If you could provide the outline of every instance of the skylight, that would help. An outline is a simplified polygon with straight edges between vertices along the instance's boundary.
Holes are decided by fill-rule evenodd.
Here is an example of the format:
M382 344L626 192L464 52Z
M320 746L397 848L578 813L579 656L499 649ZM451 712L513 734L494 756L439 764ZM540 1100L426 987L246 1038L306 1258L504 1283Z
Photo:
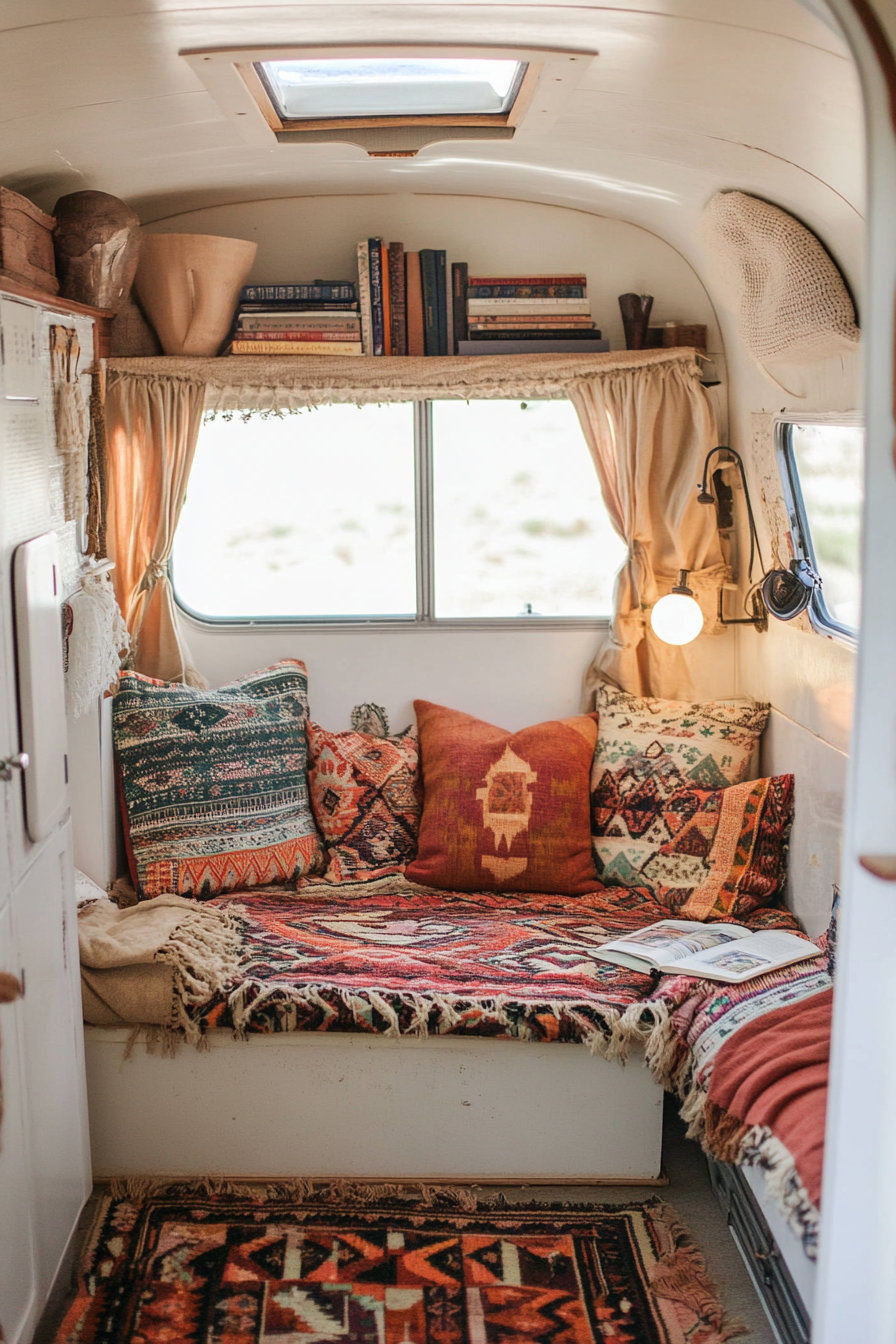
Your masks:
M282 120L290 122L339 118L442 116L504 116L512 107L527 67L526 63L510 59L481 59L366 57L351 59L270 60L257 63L255 67L267 89Z

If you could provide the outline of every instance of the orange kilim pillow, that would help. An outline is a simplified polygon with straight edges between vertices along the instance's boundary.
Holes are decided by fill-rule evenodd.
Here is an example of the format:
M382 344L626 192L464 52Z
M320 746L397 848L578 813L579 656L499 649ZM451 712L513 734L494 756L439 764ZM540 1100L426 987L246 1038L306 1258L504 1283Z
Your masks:
M513 734L461 712L415 700L424 788L424 804L416 859L405 871L409 881L444 889L582 894L601 889L590 848L589 779L597 732L596 716L588 715L542 723Z

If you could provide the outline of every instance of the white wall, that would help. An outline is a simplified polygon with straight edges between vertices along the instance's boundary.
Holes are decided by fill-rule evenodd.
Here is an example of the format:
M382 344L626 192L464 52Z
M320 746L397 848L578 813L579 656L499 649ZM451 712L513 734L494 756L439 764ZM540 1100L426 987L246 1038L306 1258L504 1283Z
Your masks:
M251 279L262 282L354 275L356 242L370 235L402 240L407 248L446 247L449 260L466 260L474 271L587 271L594 318L615 349L624 347L617 295L632 290L656 295L651 321L706 322L709 346L722 368L720 333L707 294L693 270L671 246L639 227L576 210L499 199L408 194L387 196L335 196L263 201L193 211L153 224L152 231L208 233L256 240L260 246ZM190 622L189 639L196 664L214 685L285 656L303 657L309 667L312 714L328 728L345 728L352 705L370 699L387 707L394 728L411 721L413 698L433 699L515 729L533 721L579 712L582 676L603 638L602 630L490 630L224 631ZM725 635L708 643L701 695L734 693L734 639Z

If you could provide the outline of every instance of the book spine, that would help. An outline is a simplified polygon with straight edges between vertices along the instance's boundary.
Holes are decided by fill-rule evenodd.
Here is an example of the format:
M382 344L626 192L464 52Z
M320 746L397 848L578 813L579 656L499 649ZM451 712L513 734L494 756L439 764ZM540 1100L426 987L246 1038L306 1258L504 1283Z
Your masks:
M582 354L609 352L609 341L593 339L585 341L561 339L551 339L527 342L512 337L505 340L489 342L470 340L460 342L459 355L481 355L486 353L490 355L555 353Z
M357 343L360 338L358 332L334 332L322 330L293 331L286 330L271 332L251 332L241 331L237 332L234 339L242 341L253 341L269 343L287 341L299 341Z
M587 277L583 274L569 274L552 276L532 275L510 276L471 276L468 283L472 286L520 286L587 285Z
M454 322L452 353L457 354L459 340L467 339L468 331L466 307L468 286L468 263L453 263L451 268L452 290L452 306Z
M541 313L534 315L505 313L503 314L471 314L467 321L470 327L477 326L485 329L494 326L530 328L536 326L548 328L556 326L579 326L591 328L594 324L590 315L566 314L551 314Z
M514 299L468 299L468 314L481 313L499 313L506 312L524 314L537 314L545 311L563 313L590 314L590 302L586 299L561 299L547 298L543 299L518 298Z
M371 299L372 334L372 355L381 357L384 352L382 273L382 259L381 240L377 238L368 239L369 275Z
M445 356L449 353L448 342L447 297L446 252L440 248L434 251L436 271L436 284L438 304L438 353Z
M424 327L420 256L418 252L405 252L407 342L407 355L412 356L423 356L425 352L424 345Z
M424 249L420 251L420 263L423 309L424 349L425 356L439 355L438 336L438 301L437 272L435 254L432 249Z
M406 281L403 243L392 241L389 245L389 267L391 310L392 350L393 355L407 355Z
M393 355L392 338L392 296L388 246L385 242L381 242L381 263L383 306L383 333L384 355L389 356Z
M364 240L357 243L358 287L360 305L361 337L364 355L372 355L373 351L372 325L370 295L368 242Z
M600 340L600 332L592 329L565 328L561 327L547 331L539 329L515 328L510 330L492 329L484 331L471 330L469 339L479 342L486 342L492 340L534 340L541 341L553 339L564 340Z
M581 285L495 285L471 284L468 289L469 297L474 299L527 297L536 298L586 298L586 287Z
M242 288L240 294L240 302L329 301L354 301L356 297L355 285L351 282L317 282L285 285L247 285Z
M322 331L351 333L360 339L361 327L359 321L331 323L316 318L306 323L294 318L275 323L244 321L239 322L238 330L242 333L257 332L263 333L267 332L275 334L279 332L292 331L296 332L318 330Z
M272 300L261 303L241 303L238 308L238 313L268 313L272 315L280 315L290 313L350 312L358 312L358 301L330 302L309 302L293 300L278 302Z
M296 354L362 355L362 342L331 342L325 341L283 340L260 342L238 339L231 343L229 353L234 355L241 354L263 355L268 354Z

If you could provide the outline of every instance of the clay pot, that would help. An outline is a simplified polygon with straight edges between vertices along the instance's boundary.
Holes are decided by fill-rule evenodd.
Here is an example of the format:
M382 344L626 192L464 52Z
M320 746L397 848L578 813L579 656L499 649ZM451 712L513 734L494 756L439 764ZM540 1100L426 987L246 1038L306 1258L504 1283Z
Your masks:
M145 236L134 286L141 306L154 327L166 355L215 356L228 333L241 288L249 273L257 250L257 244L243 240L196 234L149 234Z
M57 223L53 241L57 276L61 295L75 301L117 312L128 297L139 260L141 237L140 223L137 214L119 198L101 191L85 190L65 195L57 201L54 211Z
M654 296L643 294L627 293L620 296L618 300L622 316L627 350L639 350L645 348L649 319Z

